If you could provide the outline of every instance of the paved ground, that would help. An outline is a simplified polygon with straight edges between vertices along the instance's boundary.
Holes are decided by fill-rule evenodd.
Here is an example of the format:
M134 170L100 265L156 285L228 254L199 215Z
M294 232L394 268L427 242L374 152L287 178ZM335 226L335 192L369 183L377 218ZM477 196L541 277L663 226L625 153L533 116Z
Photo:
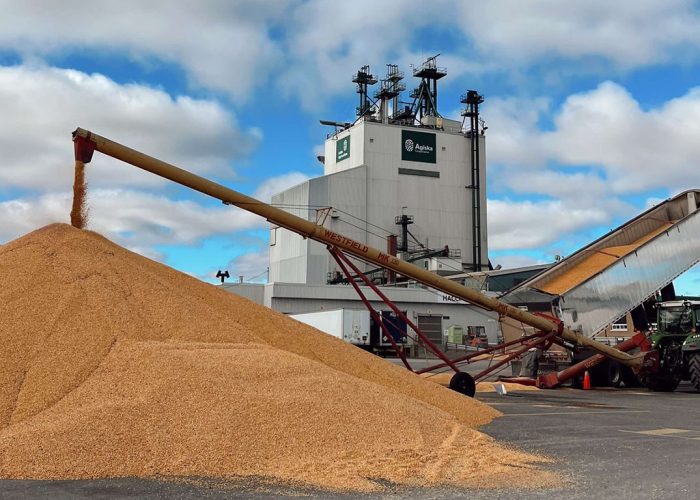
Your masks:
M559 492L518 492L518 498L619 498L697 498L700 494L700 475L695 473L700 467L700 394L689 392L682 386L676 393L651 393L644 389L582 391L571 389L532 392L503 397L493 394L483 394L478 397L506 414L481 430L500 440L512 443L523 449L548 455L560 461L553 468L567 475L573 483L571 487ZM473 494L471 498L498 498L498 494Z
M609 390L579 391L571 389L525 392L500 396L494 393L482 393L477 396L500 410L506 415L481 430L504 442L512 443L522 449L551 456L558 462L550 467L568 477L570 485L564 489L541 491L513 490L505 491L397 490L382 497L502 499L507 497L560 499L583 498L698 498L700 492L700 394L684 392L682 386L676 393L651 393L644 390ZM0 499L51 498L89 498L93 499L130 498L267 498L283 494L307 494L313 497L331 497L322 493L293 491L263 486L255 481L223 489L206 482L193 485L128 479L91 481L0 481ZM370 497L333 495L334 498L366 498Z

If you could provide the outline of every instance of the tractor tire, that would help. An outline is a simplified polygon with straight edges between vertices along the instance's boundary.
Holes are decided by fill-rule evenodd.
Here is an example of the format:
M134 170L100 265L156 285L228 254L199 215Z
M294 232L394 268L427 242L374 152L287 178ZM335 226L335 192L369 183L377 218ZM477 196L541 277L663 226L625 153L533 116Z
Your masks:
M646 385L649 390L656 392L671 392L675 390L678 386L680 382L679 378L674 378L670 379L650 377L646 379Z
M690 381L693 388L696 392L700 392L700 352L689 354L688 361L688 368Z
M639 378L629 367L623 366L621 368L621 375L624 386L628 388L633 388L638 387L642 384Z
M449 384L449 388L455 391L470 397L474 397L476 390L476 384L474 378L469 374L465 372L457 372L451 379Z

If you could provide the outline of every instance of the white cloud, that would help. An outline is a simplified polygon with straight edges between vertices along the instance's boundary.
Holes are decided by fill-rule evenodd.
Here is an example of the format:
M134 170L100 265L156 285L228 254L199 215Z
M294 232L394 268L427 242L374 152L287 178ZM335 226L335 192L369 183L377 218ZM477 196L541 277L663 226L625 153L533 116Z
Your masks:
M64 189L72 184L73 168L73 149L70 133L79 126L151 155L183 166L198 173L228 177L233 176L232 162L247 155L260 142L260 132L255 130L242 131L236 124L235 116L215 102L184 97L172 98L163 91L136 84L121 85L101 75L89 75L77 71L43 67L0 67L0 111L4 119L0 122L0 151L4 152L0 166L0 185L43 191ZM89 182L96 186L153 186L163 184L164 180L96 153L88 171Z
M598 202L610 197L661 189L673 192L700 186L700 169L698 163L700 148L697 138L700 134L700 86L653 109L644 109L626 89L618 84L606 81L593 90L570 95L558 109L549 111L539 98L529 103L525 100L498 100L486 113L489 123L489 161L503 171L497 182L521 193L536 193ZM537 123L552 112L553 130L543 131ZM560 165L557 171L549 170L549 164Z
M317 108L325 96L348 92L350 75L363 64L370 64L376 76L382 77L386 62L398 63L409 77L410 64L418 64L428 56L441 51L440 63L448 68L453 79L465 74L474 76L488 72L505 73L511 78L522 78L521 70L544 63L543 76L551 80L599 71L604 66L624 70L672 61L694 61L700 47L700 16L690 0L671 0L667 2L640 0L631 9L628 3L597 0L583 2L496 0L485 2L464 2L434 1L429 8L415 0L398 0L382 3L382 9L388 16L367 14L374 11L376 2L369 0L347 3L310 0L290 10L285 49L291 63L285 72L284 89L298 93L306 108ZM456 46L469 49L446 47L440 37L420 37L425 29L433 30L437 25L442 32L464 42ZM546 64L553 58L578 61L576 65L555 68L557 75L551 74Z
M588 0L584 2L562 2L558 0L540 0L525 2L518 0L491 0L487 2L465 2L461 4L461 27L472 39L484 57L495 57L516 66L523 66L554 55L576 60L585 57L597 57L610 61L619 67L628 68L664 62L672 57L677 60L684 50L697 52L700 41L700 18L691 0L671 0L660 2L653 0L637 0L633 3L602 0Z
M612 82L604 82L593 91L570 96L555 117L555 130L542 136L542 140L549 144L551 159L570 165L596 165L605 170L613 189L617 192L636 192L659 187L673 189L692 187L700 185L700 170L698 164L700 149L697 139L700 129L700 88L692 89L683 96L669 101L657 108L646 110L622 87Z
M665 200L661 198L655 197L651 197L647 199L645 203L645 209L649 209L659 204Z
M0 201L0 242L4 243L50 223L57 222L70 223L71 195L67 193L43 195L39 200L24 198Z
M326 97L351 91L349 80L352 73L363 64L370 64L380 77L387 62L399 63L407 73L410 65L438 52L453 77L490 71L514 73L527 66L549 60L553 56L566 60L599 59L623 69L673 61L693 60L700 45L700 19L691 0L638 0L631 9L627 3L596 0L581 2L498 0L477 3L436 0L428 8L418 0L383 1L380 11L372 0L341 3L321 0L270 0L265 2L213 0L204 1L184 0L176 2L123 0L99 2L99 15L77 0L50 2L30 0L19 2L3 1L0 22L0 48L29 58L89 51L118 54L148 68L162 61L179 65L193 85L226 93L236 101L248 99L257 88L274 80L281 90L298 96L306 108L318 108ZM437 27L459 42L449 41L447 48L442 38L421 36L426 28L432 33ZM578 73L596 70L594 62L556 70Z
M481 113L489 128L487 134L487 145L488 163L499 163L535 166L542 165L545 160L546 151L539 130L539 122L550 110L549 100L545 98L525 99L512 97L506 98L496 98L486 99Z
M269 257L268 246L258 251L251 252L239 256L235 258L228 264L227 268L233 280L237 280L239 276L243 276L244 280L258 283L266 282L267 278L267 272L269 264Z
M189 245L211 236L255 229L265 229L269 225L263 218L235 207L205 205L191 200L174 200L160 194L124 189L88 188L87 201L89 212L89 229L99 232L118 243L146 256L160 260L163 256L153 248L159 245ZM0 202L0 243L6 242L47 224L57 222L70 223L69 214L72 201L72 192L60 191L34 196L26 196ZM273 193L304 181L308 178L301 173L293 172L266 179L253 195L267 203Z
M308 176L299 172L292 172L272 178L266 179L256 190L253 196L255 198L266 203L270 202L273 195L281 192L287 189L297 185L309 179Z
M569 206L564 201L556 200L539 202L498 200L489 199L488 216L489 249L493 251L511 249L523 249L543 247L560 239L563 235L582 229L606 223L611 219L612 215L604 206L596 204L586 207Z
M223 234L246 229L267 227L262 218L238 209L224 206L212 208L187 200L175 201L162 196L138 191L98 189L88 192L89 221L88 229L94 230L123 245L150 256L157 255L151 247L166 244L191 244L203 238L216 234ZM72 198L72 192L49 193L35 198L23 198L0 202L0 241L10 240L37 228L53 222L69 223L69 215Z
M69 133L78 125L115 140L203 175L231 178L234 174L232 163L248 154L260 140L260 132L254 129L244 132L239 129L233 115L216 102L182 97L174 99L161 90L133 84L121 85L101 75L92 75L38 65L0 68L0 109L6 118L0 124L0 150L4 154L0 166L0 186L24 194L0 202L0 242L6 242L51 222L69 222L73 168L73 147ZM268 227L264 219L234 207L206 205L187 200L173 200L160 193L133 190L166 185L167 181L96 152L88 168L88 203L90 211L89 228L136 252L158 260L167 258L156 249L159 245L189 245L211 236ZM304 181L308 177L296 171L265 180L253 194L267 202L273 193ZM240 262L254 261L253 256Z
M312 149L312 153L314 157L323 156L325 155L325 143L318 143L320 144L315 144ZM317 165L318 166L321 164Z
M560 199L567 200L569 204L589 205L595 200L597 204L605 200L605 195L609 194L609 186L604 179L594 173L566 173L561 171L545 170L533 172L526 169L513 168L508 170L507 181L510 188L518 192L554 196Z
M194 84L226 92L235 99L246 99L255 84L266 78L269 71L281 57L280 49L272 40L269 33L273 26L285 17L291 2L284 0L271 0L266 2L213 0L205 1L184 0L175 2L156 0L146 2L133 0L103 1L89 7L77 0L64 0L60 2L45 2L38 0L29 0L20 2L3 1L0 19L0 48L14 50L27 55L41 55L90 50L128 54L132 60L149 65L153 57L180 65Z
M245 100L276 71L278 85L290 93L298 93L306 107L318 106L330 95L352 92L351 75L362 64L371 63L376 76L382 76L385 62L398 62L411 81L409 65L435 53L431 40L417 38L421 29L439 27L469 46L469 57L461 57L459 49L444 51L439 64L447 66L451 76L494 71L511 74L558 57L568 60L600 59L622 70L674 60L692 60L700 42L700 24L692 2L681 0L635 2L635 7L596 0L572 4L546 0L525 3L515 0L494 0L456 8L453 2L438 1L428 9L417 0L388 1L381 8L391 16L371 14L377 6L369 0L343 4L319 0L255 2L249 1L103 2L98 16L76 0L54 3L31 1L4 3L0 24L0 50L15 51L28 58L92 51L129 57L144 65L172 62L180 66L194 85L225 92L235 100ZM556 110L548 99L490 98L482 109L488 124L488 162L499 167L498 183L516 192L557 196L559 201L532 202L490 201L489 216L492 248L530 248L554 242L561 234L607 222L630 209L619 197L652 189L682 189L700 184L696 138L700 129L700 88L652 109L646 109L622 86L607 81L594 90L572 95ZM79 125L207 176L233 176L232 163L245 156L261 141L258 129L242 130L228 109L211 100L171 97L163 91L136 84L119 84L103 76L43 66L0 67L0 152L0 186L41 192L0 203L0 238L9 238L50 221L67 219L67 195L57 194L72 183L72 150L68 133ZM100 209L126 220L120 234L135 233L144 238L121 242L148 254L156 243L193 241L218 230L196 214L220 215L216 210L127 189L162 186L163 180L97 154L87 173L92 188L118 187L122 190L102 190L106 199L92 202L94 224L111 224ZM254 195L266 202L274 192L306 180L304 174L292 173L263 183ZM117 209L115 197L106 193L116 193L137 210ZM562 70L574 74L591 70L583 61ZM202 229L180 232L179 219ZM544 132L539 126L543 119L551 120L554 129ZM154 224L134 211L153 217ZM550 171L552 162L564 167Z
M700 185L700 170L696 165L700 149L695 139L700 131L700 90L696 89L653 109L644 109L622 86L605 81L594 90L569 96L558 109L552 110L540 98L533 101L506 99L495 102L489 132L489 160L497 166L498 177L489 179L500 190L505 188L521 195L542 195L552 199L545 201L489 200L490 249L540 248L562 240L575 232L603 225L617 225L640 211L625 200L629 195L656 190L674 192ZM543 131L538 123L545 118L550 118L554 129Z
M319 108L325 97L341 93L346 94L352 91L351 77L362 65L369 64L374 75L380 79L384 76L386 63L397 63L406 74L407 84L410 88L409 63L421 63L423 58L434 55L431 51L416 61L411 47L413 31L422 26L436 25L437 20L445 17L447 2L440 1L428 8L419 0L396 0L382 4L382 8L378 12L376 2L371 0L357 0L353 2L330 2L322 0L313 0L301 3L294 11L287 26L287 49L291 63L285 71L284 89L299 95L303 105L308 109ZM422 47L432 51L435 47Z

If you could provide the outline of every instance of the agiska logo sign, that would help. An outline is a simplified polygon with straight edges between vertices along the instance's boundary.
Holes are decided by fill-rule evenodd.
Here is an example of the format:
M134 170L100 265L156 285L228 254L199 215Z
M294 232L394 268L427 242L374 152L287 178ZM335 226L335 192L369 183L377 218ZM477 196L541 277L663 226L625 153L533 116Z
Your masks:
M349 158L350 154L350 136L347 136L336 141L336 162L338 162Z
M402 130L402 160L430 163L436 163L436 138L435 134L406 130Z

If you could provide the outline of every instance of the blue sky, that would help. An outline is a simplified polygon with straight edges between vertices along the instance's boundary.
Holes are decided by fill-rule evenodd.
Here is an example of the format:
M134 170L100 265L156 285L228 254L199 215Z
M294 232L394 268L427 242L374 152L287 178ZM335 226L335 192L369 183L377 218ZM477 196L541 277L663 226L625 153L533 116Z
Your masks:
M397 63L404 72L437 52L449 75L440 83L442 115L458 116L460 94L474 88L486 97L481 114L488 124L487 140L490 258L504 267L550 261L557 255L567 255L658 201L686 189L700 188L700 65L700 7L692 1L581 2L498 0L487 2L433 2L430 10L416 0L335 2L317 0L223 1L96 1L89 10L77 2L0 1L0 108L3 118L0 129L0 244L50 222L68 220L72 166L71 131L79 125L268 201L272 193L323 173L316 159L327 130L318 124L318 119L353 120L356 101L351 74L366 63L381 77L387 63ZM105 158L97 156L89 168L91 227L125 246L207 280L224 267L234 276L263 279L268 256L265 222ZM700 278L692 271L677 283L683 293L699 293Z

